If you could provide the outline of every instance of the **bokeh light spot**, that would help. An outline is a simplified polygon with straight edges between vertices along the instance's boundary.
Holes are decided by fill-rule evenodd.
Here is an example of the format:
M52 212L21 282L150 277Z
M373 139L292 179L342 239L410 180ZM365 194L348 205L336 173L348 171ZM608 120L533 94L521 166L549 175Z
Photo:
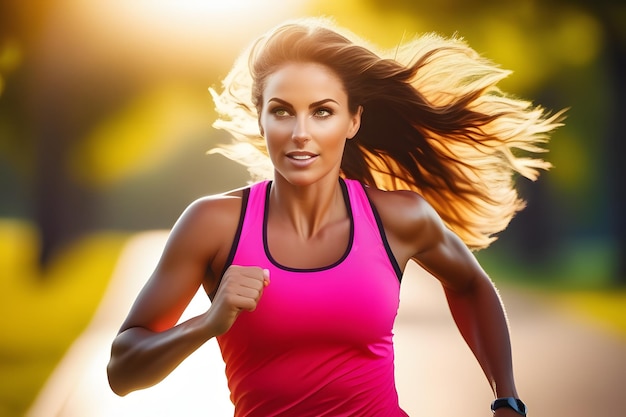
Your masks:
M5 73L9 73L13 71L18 68L22 61L22 50L19 44L16 40L8 38L0 42L0 72Z
M587 64L596 58L600 50L602 43L602 29L599 23L591 16L585 13L575 10L567 10L562 13L560 18L555 27L553 43L553 49L555 54L566 63L575 66L582 66Z

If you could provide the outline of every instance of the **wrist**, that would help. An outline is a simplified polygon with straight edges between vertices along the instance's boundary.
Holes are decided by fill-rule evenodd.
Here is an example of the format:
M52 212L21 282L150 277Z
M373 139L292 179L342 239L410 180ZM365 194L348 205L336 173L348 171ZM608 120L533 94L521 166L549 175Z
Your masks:
M491 405L491 409L494 414L496 410L502 408L509 408L517 413L522 416L526 416L527 412L527 408L525 404L519 399L515 397L500 397L493 401Z

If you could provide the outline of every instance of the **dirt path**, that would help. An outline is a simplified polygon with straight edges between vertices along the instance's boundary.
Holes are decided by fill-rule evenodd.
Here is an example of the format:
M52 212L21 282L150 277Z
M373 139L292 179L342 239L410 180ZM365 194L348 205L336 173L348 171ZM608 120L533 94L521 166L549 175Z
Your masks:
M111 341L137 293L154 267L166 238L165 232L143 233L131 240L121 257L108 290L90 326L69 350L29 411L28 417L91 417L232 416L221 359L215 341L207 343L157 386L119 398L108 389L105 371ZM626 386L626 340L575 319L562 310L551 306L544 300L505 287L502 294L510 318L518 389L529 406L529 416L570 417L622 417L626 415L619 402ZM413 264L407 271L403 283L401 306L396 327L396 360L398 389L402 405L411 416L445 417L460 416L473 417L490 416L491 393L479 367L454 326L438 283ZM208 306L207 298L200 295L194 299L185 317L195 314Z

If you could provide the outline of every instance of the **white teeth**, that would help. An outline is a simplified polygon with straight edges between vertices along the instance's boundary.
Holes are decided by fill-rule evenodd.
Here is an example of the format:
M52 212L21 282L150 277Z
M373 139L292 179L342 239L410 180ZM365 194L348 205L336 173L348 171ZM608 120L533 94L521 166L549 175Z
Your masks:
M305 160L310 159L313 157L310 155L291 155L289 156L293 159L300 160Z

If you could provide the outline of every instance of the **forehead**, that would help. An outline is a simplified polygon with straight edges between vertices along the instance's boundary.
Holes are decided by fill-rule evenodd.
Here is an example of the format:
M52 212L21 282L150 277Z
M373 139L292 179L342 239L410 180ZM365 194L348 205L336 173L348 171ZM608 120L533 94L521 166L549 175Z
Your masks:
M343 103L347 101L347 97L343 83L334 71L328 67L317 63L288 63L283 65L267 77L263 94L266 101L274 97L278 97L283 99L307 96L314 101L318 99L332 98Z

